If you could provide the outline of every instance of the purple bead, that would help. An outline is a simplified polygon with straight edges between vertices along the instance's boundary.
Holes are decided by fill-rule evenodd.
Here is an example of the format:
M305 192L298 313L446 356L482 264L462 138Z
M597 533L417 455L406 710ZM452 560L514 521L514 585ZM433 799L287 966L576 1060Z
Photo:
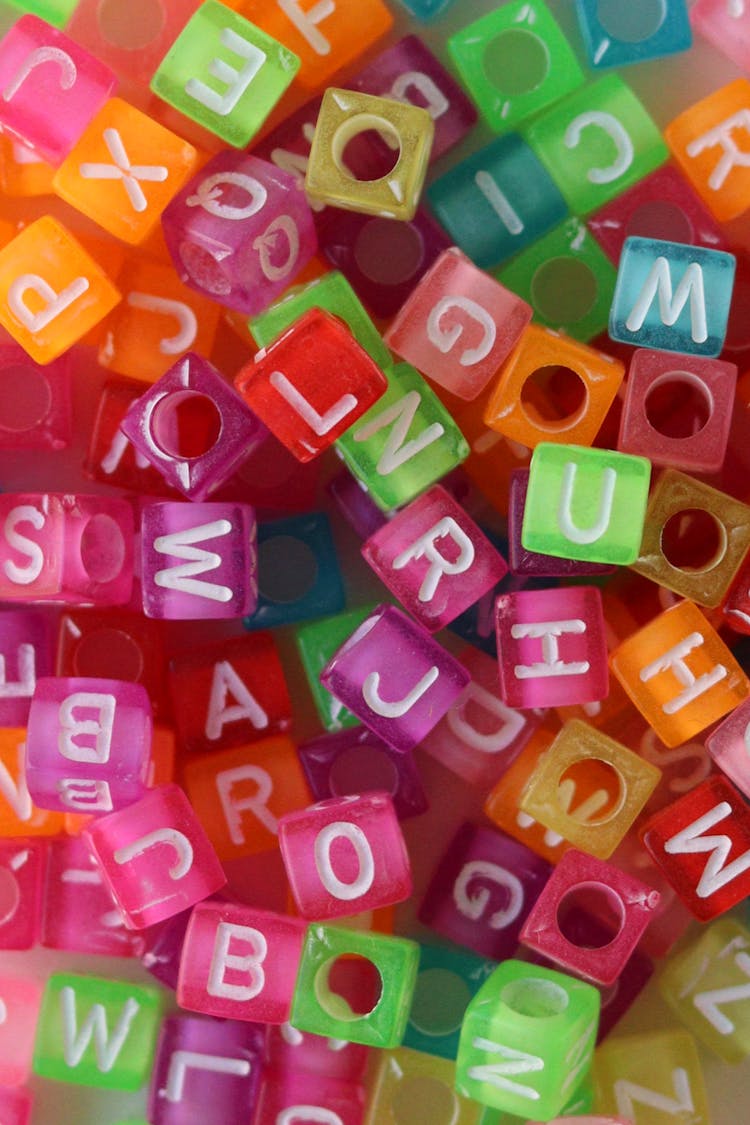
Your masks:
M356 728L317 738L300 746L297 752L314 798L318 801L330 798L357 795L376 790L389 792L398 818L403 819L423 813L428 807L428 801L411 751L397 751L365 728Z
M172 200L162 215L164 237L181 281L198 292L246 315L256 315L269 306L289 285L316 253L317 241L311 210L297 178L247 153L225 150L213 158Z
M256 525L253 508L248 504L209 502L192 503L158 502L144 505L141 524L141 576L144 613L149 617L182 620L236 618L254 613L257 601L257 562Z
M37 807L60 811L101 815L131 804L145 795L152 736L152 712L147 692L141 685L108 679L49 677L37 682L29 714L26 744L26 775L30 794Z
M420 626L411 621L404 613L392 606L380 605L336 652L321 674L321 683L378 736L396 749L405 750L413 748L440 720L469 681L469 673Z
M192 910L188 909L163 922L155 925L142 933L143 949L141 955L141 961L145 969L158 980L172 990L176 990L178 980L180 961L186 933Z
M38 840L17 838L9 840L0 840L0 950L26 950L32 948L38 941L47 856L47 843Z
M265 1032L258 1026L235 1021L198 1018L182 1014L166 1018L161 1030L149 1094L148 1120L154 1125L247 1125L252 1120L260 1085Z
M26 726L31 700L38 677L53 675L54 670L54 643L52 623L46 616L30 609L0 611L0 727L19 727Z
M162 474L166 482L192 500L203 500L230 477L240 464L265 438L267 431L213 365L195 353L187 353L130 406L120 427L137 451Z
M377 506L371 498L365 486L346 469L342 469L327 483L326 490L338 508L339 512L352 528L357 536L364 541L387 522L387 517Z
M268 1069L276 1073L300 1073L321 1076L356 1083L364 1080L370 1049L361 1044L328 1038L300 1031L286 1023L281 1025L268 1025L266 1042L266 1060Z
M3 377L0 386L0 449L49 449L58 451L68 447L72 439L71 354L66 353L58 359L43 367L35 363L18 344L0 345L0 369Z
M459 830L447 849L434 874L419 913L420 921L448 939L495 960L503 960L513 955L522 926L550 874L551 868L547 863L520 843L492 829L465 824Z

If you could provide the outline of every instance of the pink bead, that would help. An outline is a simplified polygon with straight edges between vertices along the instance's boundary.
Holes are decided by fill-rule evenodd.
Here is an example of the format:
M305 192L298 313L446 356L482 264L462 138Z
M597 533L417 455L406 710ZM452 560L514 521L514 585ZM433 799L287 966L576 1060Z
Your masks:
M746 797L750 797L750 701L746 701L739 706L708 735L705 741L707 751L720 770L739 788Z
M366 541L362 548L363 556L383 582L417 621L432 633L442 629L494 587L507 573L507 563L476 524L442 486L434 486L401 510Z
M365 1090L362 1086L325 1076L296 1072L291 1070L279 1075L269 1075L261 1088L260 1098L253 1125L278 1125L285 1122L294 1125L310 1122L319 1122L323 1125L362 1125L365 1105Z
M198 354L188 353L173 366L129 408L120 428L138 452L161 473L168 484L192 500L203 500L225 482L265 436L266 431L216 369Z
M84 835L90 842L107 883L131 928L142 929L177 914L219 890L226 882L225 875L205 832L182 790L176 784L155 787L136 804L97 820L85 830Z
M43 842L31 839L0 840L0 950L26 950L32 948L39 939L41 909L47 860L47 847Z
M647 956L654 958L664 957L683 935L693 920L692 916L674 889L635 835L629 834L613 855L612 862L618 869L644 882L660 894L660 901L638 946Z
M453 247L442 254L422 278L400 310L384 337L389 347L428 378L460 398L470 400L477 397L497 372L517 343L531 319L532 311L528 304L476 266L459 250Z
M51 675L54 670L54 640L51 620L42 613L27 609L0 611L0 671L0 727L25 726L36 681L41 677Z
M4 1014L4 1018L0 1023L0 1084L10 1086L21 1086L30 1075L38 1014L44 989L42 980L27 976L12 977L3 975L0 979L0 1009Z
M498 597L496 604L496 625L501 688L504 700L512 707L553 707L592 702L606 698L609 683L605 629L600 592L596 587L576 587L519 592Z
M23 15L2 39L0 47L0 88L3 92L0 108L0 125L3 131L19 140L52 164L59 164L68 154L116 86L116 77L109 68L67 36L33 15Z
M405 843L390 797L385 793L374 792L361 796L334 798L282 817L279 822L279 842L295 903L302 917L315 921L344 917L405 901L412 893L411 869Z
M0 1088L0 1119L4 1125L29 1125L33 1102L31 1094L24 1089Z
M459 652L459 659L471 676L471 680L448 712L421 743L421 748L468 783L483 789L489 789L512 763L539 724L539 714L514 710L505 703L500 694L498 661L473 646Z
M280 1025L268 1025L266 1042L266 1058L268 1067L272 1072L281 1074L297 1073L322 1076L347 1082L357 1083L364 1080L370 1049L361 1044L335 1039L331 1039L297 1030L288 1023Z
M279 1024L288 1020L306 926L302 920L243 905L211 902L199 904L193 911L185 938L176 997L180 1006L186 1009L224 1018Z
M149 617L181 620L237 618L255 611L257 599L257 563L256 526L253 508L247 504L210 502L192 503L165 502L150 504L143 509L141 527L141 575L144 613Z
M691 24L703 37L707 39L720 51L739 66L742 70L746 70L750 61L750 22L745 4L736 5L724 0L697 0L690 12Z
M71 387L71 361L69 352L44 367L35 363L19 345L9 344L0 346L0 367L4 375L0 389L0 449L49 449L58 451L70 446L73 430Z
M99 496L44 493L6 493L0 497L0 525L4 529L0 545L0 599L11 600L64 602L70 604L121 605L127 603L132 591L134 523L131 506L124 500Z
M106 679L49 677L37 681L29 715L26 744L26 771L29 790L37 806L58 811L102 815L131 804L145 795L152 739L152 712L147 693L141 685Z
M610 864L571 848L560 860L526 920L521 933L521 940L525 945L549 958L562 968L598 984L609 985L616 980L641 937L659 903L659 893ZM578 944L566 937L564 916L566 909L576 906L576 895L584 892L593 897L593 904L589 909L596 919L598 912L617 914L619 929L607 944L597 948L595 942L587 941Z
M317 240L310 208L302 188L295 177L254 156L227 150L212 158L170 203L162 216L164 236L179 277L186 285L232 309L253 316L265 309L282 293L317 252Z
M402 750L411 749L431 730L450 707L470 679L466 670L423 629L394 606L379 606L337 651L321 673L321 683L342 703L389 745Z

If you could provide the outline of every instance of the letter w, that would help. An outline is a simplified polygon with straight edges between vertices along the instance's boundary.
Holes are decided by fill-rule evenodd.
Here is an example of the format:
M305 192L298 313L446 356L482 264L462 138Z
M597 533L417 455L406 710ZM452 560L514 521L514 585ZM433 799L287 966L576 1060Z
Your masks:
M707 898L745 871L750 867L750 849L725 866L732 847L732 840L727 835L705 836L701 835L732 814L731 803L724 801L666 841L664 848L668 854L694 854L711 853L707 861L702 875L696 889L696 893L699 898Z
M223 561L222 556L214 552L191 546L205 540L223 537L232 531L232 523L224 518L212 523L160 536L154 540L153 548L156 552L185 560L183 564L162 569L155 574L154 581L157 586L164 587L187 594L205 597L214 601L227 602L233 597L230 587L198 580L196 576L220 567Z
M140 1005L132 997L127 1000L110 1039L107 1024L107 1014L103 1005L98 1003L92 1006L79 1031L77 1027L76 998L74 988L65 985L60 994L63 1027L64 1057L69 1068L78 1066L93 1037L98 1069L105 1074L112 1069L125 1043L133 1021L140 1009Z

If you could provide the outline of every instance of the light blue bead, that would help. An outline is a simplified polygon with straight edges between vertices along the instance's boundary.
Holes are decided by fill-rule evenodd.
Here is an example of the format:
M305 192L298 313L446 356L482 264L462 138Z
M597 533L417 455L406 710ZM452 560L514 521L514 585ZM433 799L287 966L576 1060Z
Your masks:
M609 335L614 340L638 347L712 357L719 356L725 340L736 265L734 256L724 252L682 244L632 236L625 242L619 263L618 276L609 321Z
M551 229L567 215L566 203L551 177L528 144L518 134L509 134L499 138L452 169L434 183L427 193L430 204L439 221L460 248L482 269L499 265Z
M444 13L455 0L400 0L402 6L416 18L424 22L429 21Z
M420 945L420 962L410 1015L402 1046L447 1059L456 1059L463 1016L469 1002L496 967L496 962L464 950L443 945L425 945Z
M576 0L577 13L587 53L592 67L600 69L625 66L686 51L693 45L686 0Z

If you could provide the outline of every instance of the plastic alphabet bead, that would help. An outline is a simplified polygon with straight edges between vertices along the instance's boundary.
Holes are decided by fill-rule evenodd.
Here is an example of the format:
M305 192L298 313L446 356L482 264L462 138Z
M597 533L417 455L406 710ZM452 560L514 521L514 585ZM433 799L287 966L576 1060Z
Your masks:
M424 1115L437 1121L444 1114L455 1125L472 1125L479 1121L477 1105L456 1093L454 1087L455 1068L448 1060L436 1057L433 1053L422 1053L405 1048L382 1052L370 1082L366 1125L375 1125L379 1121L417 1120Z
M317 1121L327 1125L362 1125L366 1091L362 1086L321 1075L300 1073L291 1070L269 1075L263 1081L256 1115L253 1119L254 1125L275 1125L279 1122L302 1122L306 1116L309 1121Z
M378 576L418 622L432 633L441 629L494 587L507 574L507 564L474 522L441 486L433 486L396 515L366 541L362 548L363 556Z
M694 1039L684 1030L669 1029L611 1038L597 1051L596 1081L597 1106L601 1111L620 1115L631 1121L635 1115L679 1120L679 1116L693 1120L698 1125L708 1125L711 1119L701 1064Z
M750 813L742 796L725 778L718 775L710 778L652 817L642 831L643 844L692 913L702 921L709 921L730 909L748 895L750 884Z
M597 69L620 67L673 55L688 50L693 43L686 0L668 0L654 8L625 10L614 0L605 0L604 4L591 0L576 0L576 9L590 64Z
M558 558L551 555L527 550L522 543L522 537L530 474L529 469L514 469L511 474L508 502L508 530L509 534L508 557L511 573L517 576L538 578L557 577L589 577L613 573L614 568L605 564ZM536 450L548 448L539 445ZM560 447L550 446L554 450Z
M385 340L389 347L431 380L460 398L471 400L481 392L515 347L531 318L531 308L512 292L494 281L470 262L459 250L453 248L443 253L414 289L386 333Z
M90 441L83 469L88 478L146 495L152 494L163 498L170 495L170 490L164 479L132 446L120 429L120 425L128 409L144 392L144 383L135 379L118 379L107 380L102 387L92 428Z
M444 938L494 960L503 960L514 952L522 926L550 873L549 865L523 845L492 829L467 823L460 828L445 851L433 875L419 913L420 920Z
M735 256L721 251L652 239L632 237L625 241L620 259L617 282L610 315L609 332L612 339L635 346L712 357L720 354L725 339L735 272Z
M334 655L320 676L323 685L381 738L396 749L410 750L437 724L469 681L469 673L423 629L394 606L378 606Z
M47 860L47 852L43 842L30 839L0 839L0 899L2 906L0 917L0 950L16 949L21 950L31 949L39 939L42 900ZM0 1082L7 1081L0 1071Z
M42 1003L34 1055L34 1074L50 1079L105 1089L134 1091L140 1088L150 1075L161 1015L162 993L156 989L112 979L62 973L49 976Z
M224 150L207 163L170 202L162 216L163 234L178 276L187 285L207 297L244 314L255 315L275 301L316 253L317 245L311 210L295 177L256 156ZM214 0L207 3L221 6Z
M280 1024L288 1020L306 926L303 920L258 910L249 906L209 902L197 904L192 913L185 938L177 990L178 1002L182 1008L228 1019Z
M404 1047L454 1061L457 1054L461 1022L469 1002L496 966L494 961L476 956L465 950L456 950L443 945L422 944L420 952L419 968L409 1020L404 1040Z
M746 796L750 796L750 755L748 749L750 742L750 705L746 701L733 710L727 718L709 733L705 740L705 747L711 758L719 768Z
M252 616L244 619L246 629L273 627L337 612L345 605L345 594L340 560L334 543L330 521L324 512L308 512L303 515L260 523L258 530L258 604Z
M471 1001L463 1023L456 1069L456 1088L458 1092L485 1105L525 1118L531 1113L549 1118L563 1109L585 1077L593 1055L600 1007L599 992L591 985L552 970L509 960L502 962Z
M226 878L201 823L182 790L176 784L155 787L136 804L98 819L86 829L85 835L94 851L107 884L131 928L141 929L171 917L218 890L225 884Z
M529 914L521 933L522 943L556 962L564 970L605 986L614 984L634 950L659 903L660 893L612 865L572 849L562 857ZM594 921L597 909L617 915L617 929L599 949L597 940L579 942L572 938L565 924L565 913L575 904L578 895L588 896Z
M0 981L0 1001L4 1015L0 1030L0 1046L2 1053L0 1060L0 1083L4 1086L20 1086L26 1082L30 1075L36 1029L44 986L32 976L1 976Z
M0 1111L4 1125L29 1125L31 1119L32 1105L32 1095L24 1089L0 1087Z
M156 502L144 507L141 524L141 568L144 611L149 617L180 620L234 618L253 612L257 601L257 557L255 516L251 505L213 502L192 503Z
M17 838L58 835L64 831L65 819L63 815L36 808L31 800L25 778L25 728L0 728L0 832L3 837Z
M291 83L300 67L300 59L281 43L217 0L205 0L187 23L166 54L151 81L151 88L161 99L236 148L244 148L260 129L269 114ZM205 81L207 75L214 80L210 84Z
M0 678L0 724L4 727L25 726L36 682L39 678L53 674L54 652L53 648L54 640L52 624L45 615L32 609L20 608L0 611L0 655L2 659L2 674Z
M320 680L321 673L336 652L369 615L374 607L364 606L315 621L298 630L295 638L297 647L317 712L325 729L331 731L340 731L355 727L361 731L361 723L343 704L330 693Z
M292 1006L291 1025L299 1030L381 1048L392 1048L400 1045L406 1029L419 963L419 946L411 940L372 933L366 933L329 925L313 924L307 928ZM380 978L381 993L373 1008L365 1014L357 1014L345 997L331 990L330 978L333 967L339 959L354 956L362 957L375 967Z
M73 431L70 357L66 355L43 368L33 362L23 349L13 343L0 347L0 363L4 376L0 398L0 449L49 449L58 451L70 446Z
M200 1120L206 1125L245 1125L256 1105L262 1069L263 1035L260 1029L235 1021L216 1021L178 1015L164 1019L159 1036L149 1094L148 1117L155 1125L188 1125L190 1121Z
M584 74L569 43L543 0L515 0L498 10L489 12L454 34L446 45L453 61L488 125L496 132L509 130L583 84Z
M727 0L697 0L691 8L690 17L693 28L726 56L736 62L740 68L744 68L750 47L750 36L748 32L747 10L742 0L740 4L727 3Z
M274 1074L297 1073L308 1076L316 1075L325 1078L335 1079L348 1083L358 1083L364 1078L370 1055L369 1049L359 1044L304 1033L287 1023L279 1026L268 1025L266 1039L266 1061L269 1068Z
M577 586L566 588L516 592L498 597L495 608L501 692L508 706L520 708L562 706L605 699L608 691L607 652L600 592L596 587Z

